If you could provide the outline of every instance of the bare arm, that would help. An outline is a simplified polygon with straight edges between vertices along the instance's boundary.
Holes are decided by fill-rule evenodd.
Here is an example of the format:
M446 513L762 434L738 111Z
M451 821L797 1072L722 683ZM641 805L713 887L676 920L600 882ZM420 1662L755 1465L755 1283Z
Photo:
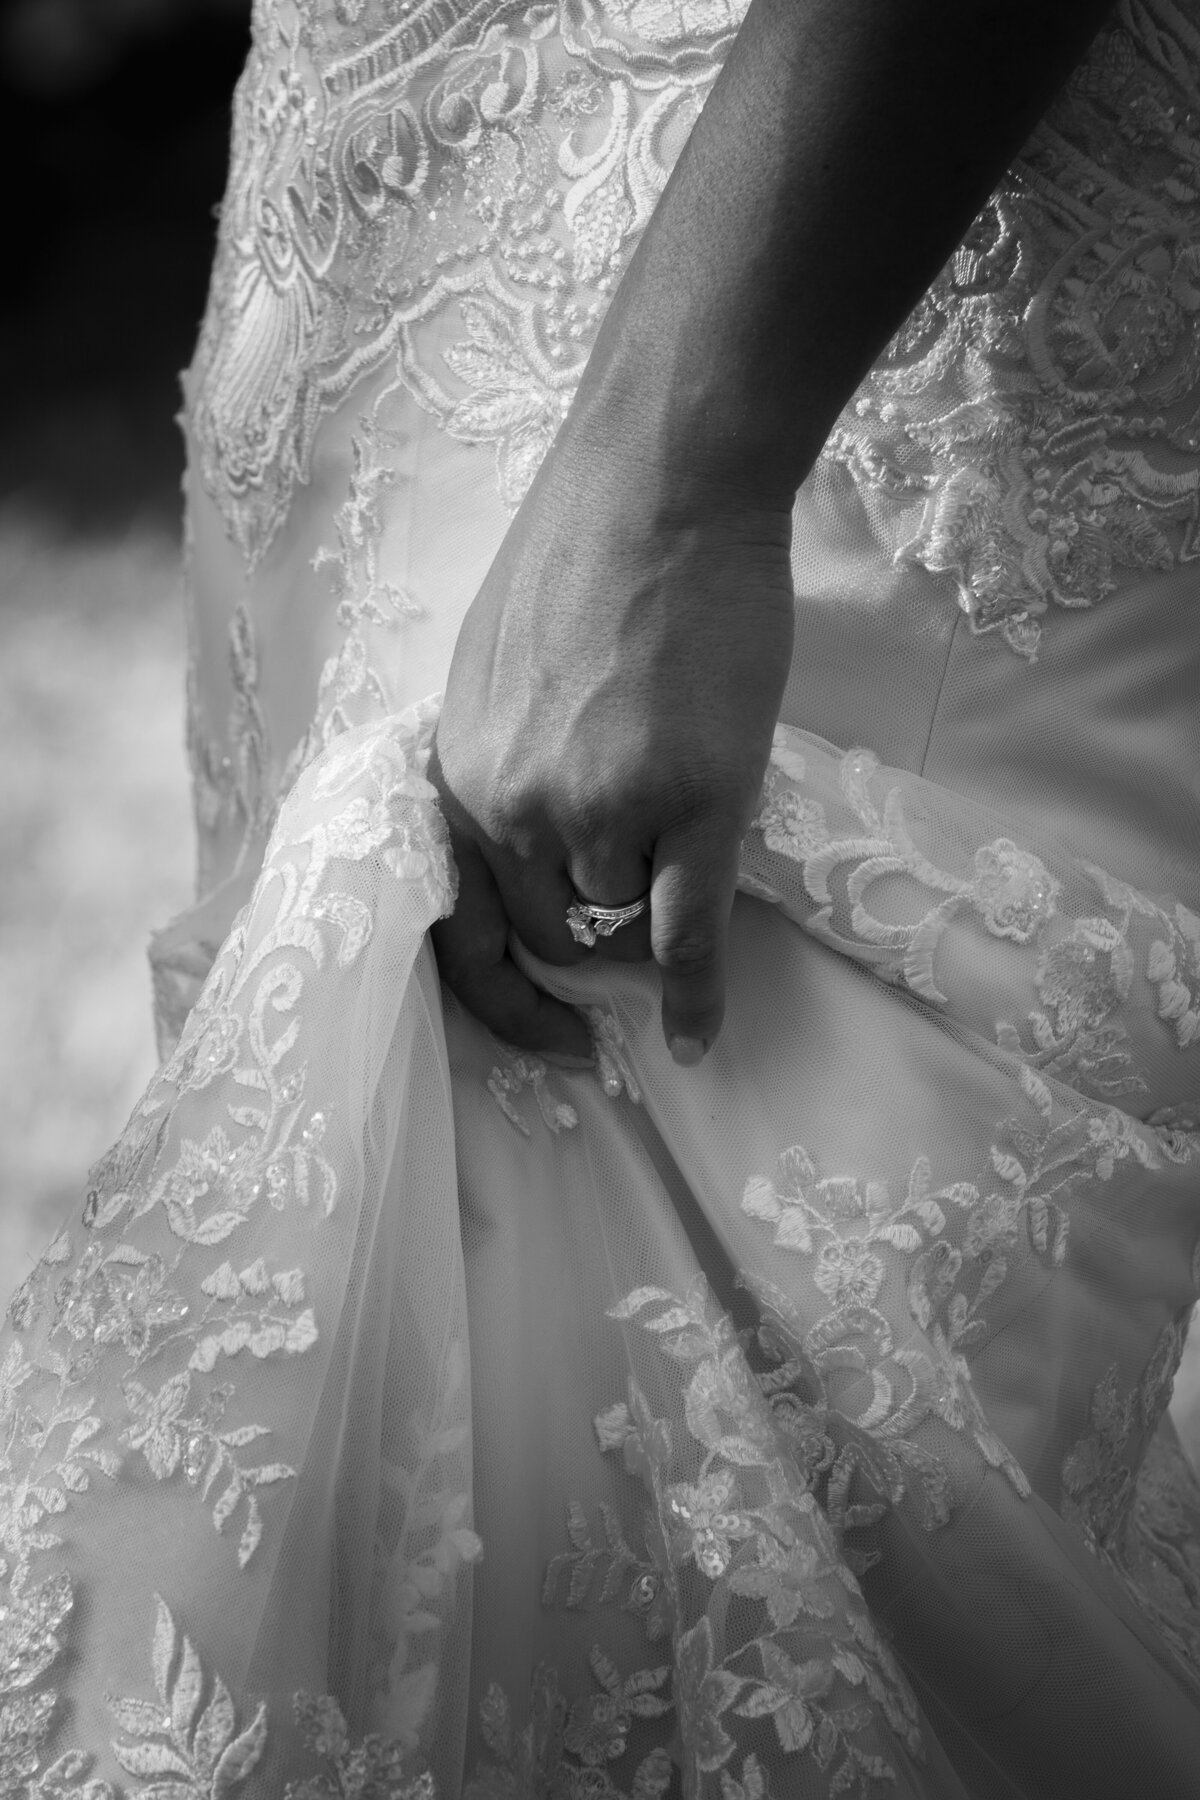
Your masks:
M630 448L679 479L742 494L752 504L789 505L840 410L886 342L932 280L1111 8L1109 0L829 0L755 0L605 320L560 444Z
M582 1021L529 984L506 953L509 925L536 954L560 964L579 958L564 919L573 891L612 905L652 889L651 914L597 947L612 958L654 957L662 973L664 1029L679 1061L695 1062L721 1025L725 939L741 841L760 786L792 648L790 506L841 405L937 270L1108 11L1102 0L753 0L734 46L604 321L573 407L463 624L447 688L435 767L460 869L460 906L435 935L443 975L470 1010L511 1041L572 1055L590 1048Z

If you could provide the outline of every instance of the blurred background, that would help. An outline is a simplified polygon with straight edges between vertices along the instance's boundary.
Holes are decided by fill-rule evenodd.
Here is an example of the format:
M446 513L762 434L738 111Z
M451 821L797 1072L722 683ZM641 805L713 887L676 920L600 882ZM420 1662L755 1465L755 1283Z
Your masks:
M189 361L204 301L226 163L231 93L248 46L249 0L7 0L0 8L0 165L5 171L5 244L0 281L0 1305L81 1194L84 1172L114 1137L154 1065L145 938L191 897L192 859L182 714L183 642L178 593L179 492L178 373Z

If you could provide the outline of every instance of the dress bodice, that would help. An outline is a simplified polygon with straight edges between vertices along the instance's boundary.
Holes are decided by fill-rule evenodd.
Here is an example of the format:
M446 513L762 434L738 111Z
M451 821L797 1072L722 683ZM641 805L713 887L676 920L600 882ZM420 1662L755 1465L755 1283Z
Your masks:
M189 386L192 524L207 551L193 589L193 744L205 890L259 846L279 793L322 734L441 687L460 619L571 399L602 315L745 11L740 0L257 0L252 53L237 95L233 158L211 297ZM1057 784L1064 757L1079 767L1076 720L1090 715L1098 823L1112 787L1157 795L1115 858L1155 884L1181 886L1171 846L1200 797L1200 749L1124 732L1126 700L1154 691L1177 721L1177 691L1200 676L1190 596L1200 477L1200 7L1123 0L947 266L846 408L798 505L794 563L802 624L785 716L840 741L868 740L890 761L938 775L943 741L963 783L984 801L1019 790L1055 829L1079 801ZM861 691L863 638L896 679ZM463 524L450 557L437 523L451 496Z

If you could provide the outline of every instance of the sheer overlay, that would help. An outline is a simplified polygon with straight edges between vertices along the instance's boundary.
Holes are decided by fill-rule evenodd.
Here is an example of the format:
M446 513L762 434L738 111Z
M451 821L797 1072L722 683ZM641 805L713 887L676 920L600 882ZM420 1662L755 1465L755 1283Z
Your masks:
M1165 1412L1200 1279L1200 649L1191 565L1200 485L1200 42L1194 9L1124 3L945 271L849 405L795 509L796 653L732 921L728 1021L700 1069L670 1062L651 970L608 962L533 973L591 1020L598 1068L569 1075L495 1042L440 991L426 932L454 903L454 868L425 768L456 627L572 395L602 311L738 26L728 1L259 0L208 314L187 388L191 735L200 846L199 901L153 945L163 1066L71 1219L14 1298L0 1358L0 1796L165 1800L572 1796L1188 1796L1200 1767L1200 1490Z

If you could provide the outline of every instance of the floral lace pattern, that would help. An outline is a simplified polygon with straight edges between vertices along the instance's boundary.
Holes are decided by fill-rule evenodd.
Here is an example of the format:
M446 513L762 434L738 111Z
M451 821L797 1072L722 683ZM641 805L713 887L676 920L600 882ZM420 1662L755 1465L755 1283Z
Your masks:
M653 1498L656 1532L650 1546L653 1570L618 1546L612 1565L628 1582L627 1607L639 1610L651 1631L672 1619L675 1648L674 1700L683 1743L685 1792L728 1796L744 1721L769 1721L784 1757L800 1757L838 1793L867 1795L875 1782L894 1779L896 1750L919 1761L923 1753L916 1708L903 1677L873 1623L806 1472L778 1427L736 1331L699 1279L684 1298L652 1286L633 1291L609 1312L615 1320L637 1320L663 1355L689 1374L681 1400L689 1437L702 1453L698 1468L684 1472L669 1422L654 1417L635 1382L627 1400L608 1409L595 1421L601 1445L643 1480ZM743 1748L739 1781L751 1792L762 1779L757 1757ZM730 1612L735 1595L749 1611Z
M390 361L407 388L454 437L495 447L501 494L519 500L567 407L603 311L742 18L741 0L674 5L612 0L529 8L509 0L428 0L399 12L385 0L329 8L312 0L258 1L252 56L238 93L234 156L216 271L197 364L201 395L192 418L207 487L251 563L265 552L308 465L318 421L368 371ZM1162 568L1191 555L1200 485L1195 424L1200 261L1194 214L1200 183L1200 89L1191 70L1196 28L1170 0L1125 3L836 428L825 453L920 519L897 553L953 575L970 624L1034 658L1048 605L1087 606L1113 587L1113 567ZM447 345L431 329L435 319L453 318L459 334Z
M236 1527L235 1566L250 1564L268 1526L263 1497L296 1474L286 1461L261 1455L272 1426L243 1416L238 1366L306 1355L321 1336L303 1269L217 1255L261 1212L301 1209L318 1225L338 1208L338 1180L327 1150L338 1121L307 1100L308 1062L297 1051L301 1002L311 972L354 970L372 936L373 916L363 901L338 886L338 871L373 855L393 881L411 886L432 918L451 903L453 884L447 845L422 769L433 725L426 714L346 738L313 775L311 790L282 818L253 901L225 945L175 1051L152 1082L119 1142L90 1175L80 1234L62 1232L10 1301L11 1341L0 1372L0 1571L5 1591L0 1699L0 1793L64 1794L85 1765L73 1752L31 1784L57 1703L53 1689L30 1693L64 1650L74 1591L67 1573L40 1574L39 1562L62 1548L58 1521L98 1478L120 1482L134 1456L158 1483L179 1482L209 1509L216 1532ZM115 1709L119 1725L137 1741L115 1746L116 1760L132 1776L169 1778L182 1796L232 1792L258 1758L265 1730L261 1716L236 1734L228 1695L218 1682L201 1714L199 1663L187 1639L178 1649L168 1612L161 1607L153 1662L164 1713L133 1701ZM446 1553L434 1547L412 1560L477 1556L478 1542L467 1526L461 1513L440 1520ZM197 1138L176 1126L217 1093L223 1113ZM87 1800L104 1800L108 1786L89 1781L81 1791Z
M769 854L800 865L805 903L802 910L782 899L806 931L941 1009L951 1004L937 977L938 958L952 924L976 922L990 938L1035 952L1031 967L1014 972L1014 981L1031 980L1041 1002L1019 1026L1011 1017L993 1016L994 1040L1031 1068L1090 1094L1113 1098L1149 1091L1134 1052L1145 1047L1150 1016L1169 1025L1175 1046L1187 1050L1200 1036L1200 918L1181 903L1160 904L1090 862L1077 861L1054 874L1036 853L1002 836L975 849L971 869L958 874L937 866L919 846L908 823L902 780L895 777L877 799L884 774L873 753L859 748L844 755L837 771L837 793L817 795L798 733L779 727L743 864L743 888L777 902L784 890L752 853L755 836ZM1063 897L1067 876L1095 892L1104 911L1069 916ZM831 828L827 812L833 799L849 814L849 827ZM891 888L890 917L872 909L872 892ZM896 918L895 883L905 882L907 918Z
M267 1705L261 1702L241 1729L229 1689L218 1673L208 1681L201 1657L161 1597L157 1597L150 1663L156 1700L109 1696L108 1707L121 1736L112 1745L118 1765L137 1785L117 1785L90 1775L93 1759L82 1752L66 1752L37 1777L32 1734L12 1756L13 1737L6 1729L0 1751L0 1794L22 1800L205 1800L238 1794L262 1763L270 1733ZM281 1800L435 1800L432 1778L400 1744L371 1735L352 1743L338 1704L331 1696L297 1693L294 1702L296 1722L307 1751L327 1765L323 1773L288 1782ZM6 1728L11 1718L0 1713Z
M987 1464L1002 1470L1020 1496L1031 1492L1025 1473L989 1424L971 1383L969 1356L988 1335L987 1310L1020 1258L1033 1254L1055 1268L1065 1264L1069 1240L1068 1199L1084 1182L1110 1180L1119 1162L1130 1160L1149 1170L1162 1166L1153 1140L1122 1113L1078 1111L1057 1118L1052 1092L1034 1071L1022 1066L1019 1081L1035 1123L1005 1119L990 1150L991 1181L955 1181L935 1188L928 1157L919 1157L898 1199L885 1182L851 1175L822 1176L811 1154L799 1144L783 1151L773 1177L752 1176L741 1199L744 1212L773 1228L775 1246L802 1257L826 1311L757 1273L744 1277L767 1314L760 1342L778 1366L765 1380L774 1411L794 1438L805 1467L828 1471L827 1513L836 1531L876 1522L884 1504L912 1499L927 1530L949 1519L953 1492L946 1468L920 1441L921 1427L933 1417L970 1438ZM884 1284L904 1290L914 1335L879 1306ZM860 1474L876 1497L864 1505L851 1502L851 1481ZM857 1376L844 1398L848 1369Z
M733 1327L699 1280L683 1298L655 1286L634 1290L609 1312L614 1321L637 1320L654 1345L688 1375L681 1398L690 1450L673 1442L672 1423L653 1415L638 1385L594 1420L599 1447L642 1481L650 1497L643 1548L635 1548L611 1505L601 1503L595 1528L577 1502L567 1509L568 1548L548 1563L542 1599L546 1606L616 1606L640 1622L652 1656L642 1667L624 1675L597 1644L588 1655L595 1691L568 1697L550 1668L537 1669L524 1730L515 1730L507 1695L494 1683L482 1703L482 1731L490 1756L468 1780L463 1800L514 1800L524 1795L597 1794L612 1800L651 1800L669 1790L681 1755L684 1792L698 1796L767 1796L766 1774L757 1751L738 1741L768 1724L788 1769L799 1758L831 1794L868 1796L895 1779L894 1757L923 1758L916 1709L903 1677L872 1623L835 1538L774 1420ZM734 1627L729 1608L741 1603L742 1628Z
M1195 556L1200 482L1197 378L1200 373L1200 242L1196 206L1200 185L1200 106L1194 17L1170 0L1122 3L937 282L909 318L838 423L825 454L846 466L864 490L895 502L896 557L953 577L960 606L975 632L997 632L1022 657L1036 658L1048 607L1088 607L1116 586L1116 570L1164 569Z
M745 8L738 0L706 0L699 6L586 2L531 8L511 0L428 0L399 10L388 0L330 7L315 0L258 0L252 55L238 92L232 167L213 286L197 362L200 397L192 418L206 485L251 564L266 551L308 466L317 424L365 372L390 361L408 388L454 437L495 447L501 492L511 504L520 498L565 411L623 262L644 226ZM457 321L458 336L440 350L433 323L445 315Z

